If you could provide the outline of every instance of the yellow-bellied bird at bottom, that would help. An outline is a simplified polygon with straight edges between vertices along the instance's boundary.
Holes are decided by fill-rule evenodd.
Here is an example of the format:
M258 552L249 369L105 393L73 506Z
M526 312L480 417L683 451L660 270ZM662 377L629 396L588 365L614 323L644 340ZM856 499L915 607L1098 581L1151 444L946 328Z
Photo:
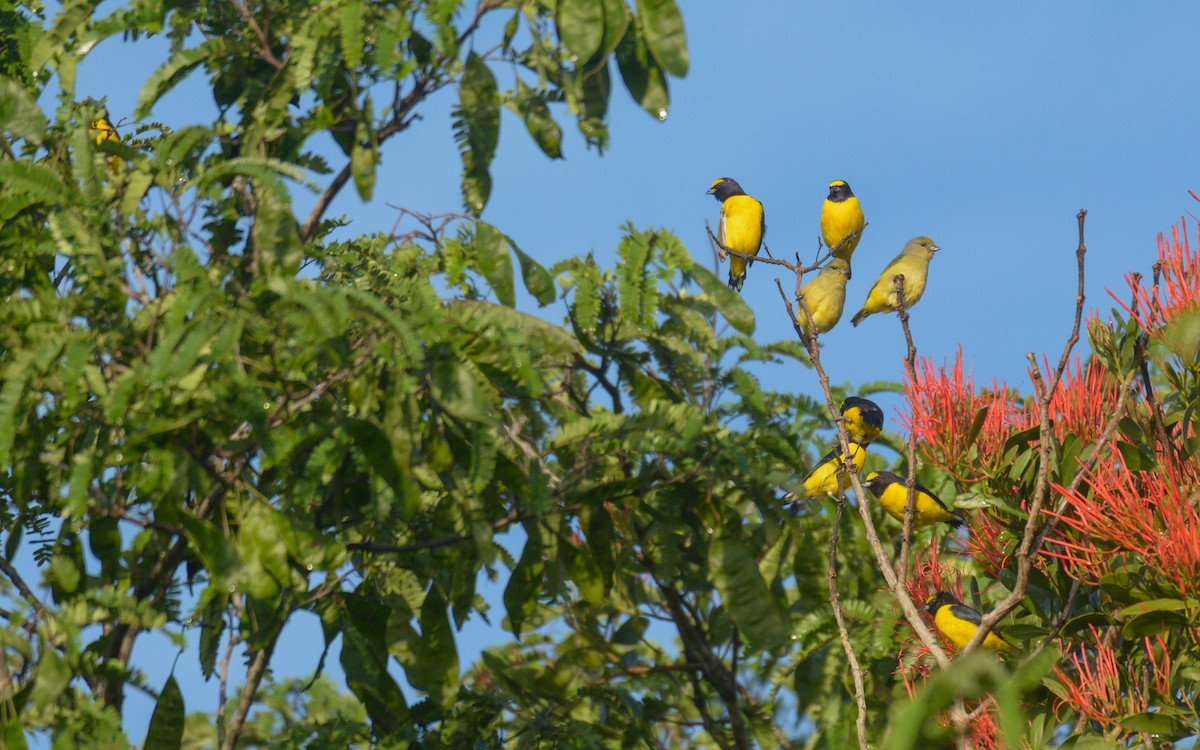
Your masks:
M822 236L826 246L836 257L849 262L861 238L861 232L865 224L865 218L858 199L844 180L834 180L829 185L829 193L823 204L820 221ZM847 277L852 276L848 270Z
M942 591L929 599L924 606L925 611L933 615L935 624L939 631L961 650L975 635L982 620L981 613L964 604L950 593ZM992 651L1007 652L1016 652L1015 646L993 630L982 642L983 647Z
M867 399L855 396L845 398L840 408L844 423L851 442L855 442L865 447L871 443L882 431L884 419L884 413L877 404Z
M887 513L902 523L904 522L908 493L906 480L891 472L884 471L868 473L863 484L874 493ZM914 504L913 527L918 528L936 523L947 523L953 528L960 528L964 522L962 517L950 511L940 499L920 483L914 483Z
M740 292L745 279L747 267L754 261L736 256L729 256L727 250L751 256L758 255L766 230L764 209L761 202L748 195L733 178L723 177L714 181L707 193L713 195L722 203L718 233L718 251L721 261L729 257L729 286Z
M832 329L840 319L844 308L846 283L849 276L849 262L835 257L820 271L816 278L806 284L802 289L802 295L811 315L815 329L820 333L825 333ZM797 309L796 316L799 326L807 332L807 320L802 309Z
M851 485L848 475L849 468L842 469L845 461L840 444L819 460L803 481L805 496L836 495ZM866 459L866 451L864 447L854 442L849 442L850 460L860 472Z
M888 265L880 275L868 295L862 309L854 315L851 322L855 327L868 316L875 313L896 311L897 305L897 295L893 279L898 274L904 274L903 291L904 305L906 309L911 309L921 298L925 292L929 264L933 254L940 249L927 235L910 239L901 252Z
M103 114L90 123L89 131L97 145L107 141L120 143L121 139L107 114ZM110 169L117 169L124 165L124 158L112 154L107 160Z

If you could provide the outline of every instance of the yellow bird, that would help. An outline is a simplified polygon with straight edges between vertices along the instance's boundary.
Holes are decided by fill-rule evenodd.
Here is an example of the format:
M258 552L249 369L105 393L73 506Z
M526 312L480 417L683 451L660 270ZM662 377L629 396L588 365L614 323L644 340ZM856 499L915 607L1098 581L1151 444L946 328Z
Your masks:
M925 611L933 615L935 624L939 631L958 648L962 649L976 633L983 618L979 612L963 603L950 593L942 591L929 599L924 606ZM993 630L983 639L982 646L987 649L1000 652L1016 652L1015 646Z
M748 195L734 179L723 177L714 181L706 194L714 195L722 204L718 234L718 252L722 262L729 257L729 286L740 292L746 275L746 270L753 261L737 256L730 257L728 251L753 256L758 254L766 230L764 209L761 202Z
M866 447L879 435L882 430L884 421L884 414L878 405L867 399L855 396L845 398L841 406L841 412L850 441Z
M810 311L816 331L820 333L825 333L832 329L840 319L844 308L846 283L849 277L849 262L835 257L820 272L817 277L805 285L802 290L804 301ZM798 309L796 315L802 329L807 329L807 320L802 309Z
M107 141L120 143L121 139L114 126L106 113L91 122L89 132L94 137L94 142L98 145ZM107 160L110 170L122 167L125 162L123 158L112 154Z
M851 485L848 475L848 469L839 444L819 460L803 481L806 496L837 495ZM866 451L864 447L854 442L849 442L851 462L855 465L857 471L861 471L866 459Z
M903 291L905 309L910 309L921 299L925 290L929 265L934 253L940 249L928 236L921 236L909 240L901 252L887 266L877 280L868 295L862 309L850 320L854 326L858 325L868 316L875 313L896 311L897 306L897 296L893 278L899 274L904 274Z
M874 493L886 512L903 524L908 494L907 481L892 472L872 472L867 475L863 484ZM936 523L947 523L953 528L960 528L964 523L962 517L950 511L941 500L928 489L919 483L915 483L914 510L913 527L918 528Z
M858 199L844 180L834 180L829 185L829 194L823 203L820 221L822 236L826 246L835 256L849 263L861 237L861 232L865 224L865 218Z

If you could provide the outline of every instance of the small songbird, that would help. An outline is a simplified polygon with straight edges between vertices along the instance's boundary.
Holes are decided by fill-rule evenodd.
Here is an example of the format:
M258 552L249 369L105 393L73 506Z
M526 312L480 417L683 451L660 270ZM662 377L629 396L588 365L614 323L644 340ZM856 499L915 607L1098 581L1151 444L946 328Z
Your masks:
M823 204L820 221L822 236L825 244L835 257L850 262L853 253L859 243L865 222L865 218L858 199L844 180L834 180L829 185L829 193ZM848 270L847 277L851 276Z
M968 643L978 630L982 617L978 611L964 604L950 593L941 590L924 604L924 610L933 616L936 627L943 635L961 650ZM982 646L987 649L1000 652L1014 652L1017 648L993 629L982 642Z
M878 405L867 399L855 396L845 398L841 406L841 412L850 441L866 447L879 435L882 430L884 421L884 414Z
M120 143L121 139L106 112L90 123L89 132L93 137L94 142L98 145L106 141ZM120 169L126 162L121 156L111 155L107 159L110 170Z
M722 262L729 256L729 286L740 292L745 279L747 267L754 261L734 255L730 257L727 251L753 256L758 254L766 230L764 209L761 202L748 195L733 178L723 177L714 181L707 193L715 196L722 204L718 234L718 253Z
M887 513L902 523L904 522L908 493L906 480L891 472L884 471L869 473L862 484L873 492ZM953 528L960 528L964 523L962 517L950 511L940 499L920 483L915 483L913 527L918 528L936 523L947 523Z
M832 329L840 319L844 308L846 283L849 277L849 262L835 257L820 271L816 278L806 284L802 290L804 300L811 314L816 331L820 333L825 333ZM795 314L802 329L807 329L807 320L801 308Z
M850 468L842 469L845 461L839 444L819 460L803 481L806 496L837 495L851 485L848 475ZM866 451L864 447L854 442L849 442L850 460L860 472L866 459Z
M901 252L888 265L881 274L870 291L862 309L850 320L854 326L858 325L868 316L875 313L896 311L897 306L897 296L893 278L899 274L904 274L903 293L905 309L911 309L921 298L925 290L929 264L933 254L940 249L928 236L921 236L909 240Z

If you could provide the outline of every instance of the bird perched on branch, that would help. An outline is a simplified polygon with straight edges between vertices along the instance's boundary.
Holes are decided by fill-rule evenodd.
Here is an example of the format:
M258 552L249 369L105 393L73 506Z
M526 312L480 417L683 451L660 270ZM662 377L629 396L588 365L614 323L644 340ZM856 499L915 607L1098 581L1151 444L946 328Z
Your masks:
M820 222L822 236L825 244L835 257L850 263L852 255L861 238L861 232L865 224L865 218L858 199L844 180L834 180L829 185L829 193L823 204ZM851 271L847 270L847 278L851 277Z
M120 143L121 139L106 112L90 122L89 132L97 145L106 142ZM112 155L106 159L110 170L115 170L120 168L125 164L125 160L120 156Z
M868 473L863 484L876 496L886 512L894 518L904 523L908 492L906 480L891 472L884 471ZM918 528L937 523L947 523L953 528L961 528L964 523L962 517L950 511L944 503L927 488L919 483L914 483L914 496L913 527Z
M822 268L816 278L806 284L802 289L802 296L811 314L815 330L819 333L826 333L836 325L842 316L845 300L845 290L850 268L848 261L835 257L826 266ZM801 308L796 315L799 324L807 333L807 320Z
M900 274L904 274L903 291L903 300L905 309L911 309L921 298L925 292L929 264L933 254L940 249L928 236L919 236L908 241L901 252L891 261L880 275L868 295L862 309L854 315L851 322L855 326L859 325L866 317L874 313L891 312L897 310L897 293L894 282L894 277Z
M722 204L718 234L718 253L722 262L729 256L729 287L741 292L748 266L754 261L728 253L739 253L751 257L758 254L766 230L764 210L761 202L747 194L734 178L722 177L714 181L707 193L715 196Z
M939 631L958 648L962 649L975 635L982 620L981 613L964 604L952 594L941 590L925 603L924 610L933 616L935 624ZM999 634L993 630L985 638L982 643L983 647L993 651L1010 653L1016 651L1016 647Z
M849 469L840 445L836 445L833 449L819 460L803 481L805 496L810 497L821 495L837 495L851 485L848 475ZM860 471L866 459L865 447L851 441L848 445L850 452L850 461L854 464L856 471ZM789 494L785 499L790 501L798 498Z
M883 412L877 404L867 399L855 396L849 396L843 401L840 409L850 441L866 447L879 435L883 428L884 416Z

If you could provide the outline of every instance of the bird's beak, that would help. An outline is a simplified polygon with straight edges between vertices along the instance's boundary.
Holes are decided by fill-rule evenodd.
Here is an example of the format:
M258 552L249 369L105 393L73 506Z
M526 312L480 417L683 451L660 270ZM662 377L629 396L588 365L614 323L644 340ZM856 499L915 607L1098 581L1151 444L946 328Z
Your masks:
M711 195L715 193L716 188L714 187L707 190L705 194L707 194Z
M936 252L940 250L939 246L935 245L931 246L931 252Z

